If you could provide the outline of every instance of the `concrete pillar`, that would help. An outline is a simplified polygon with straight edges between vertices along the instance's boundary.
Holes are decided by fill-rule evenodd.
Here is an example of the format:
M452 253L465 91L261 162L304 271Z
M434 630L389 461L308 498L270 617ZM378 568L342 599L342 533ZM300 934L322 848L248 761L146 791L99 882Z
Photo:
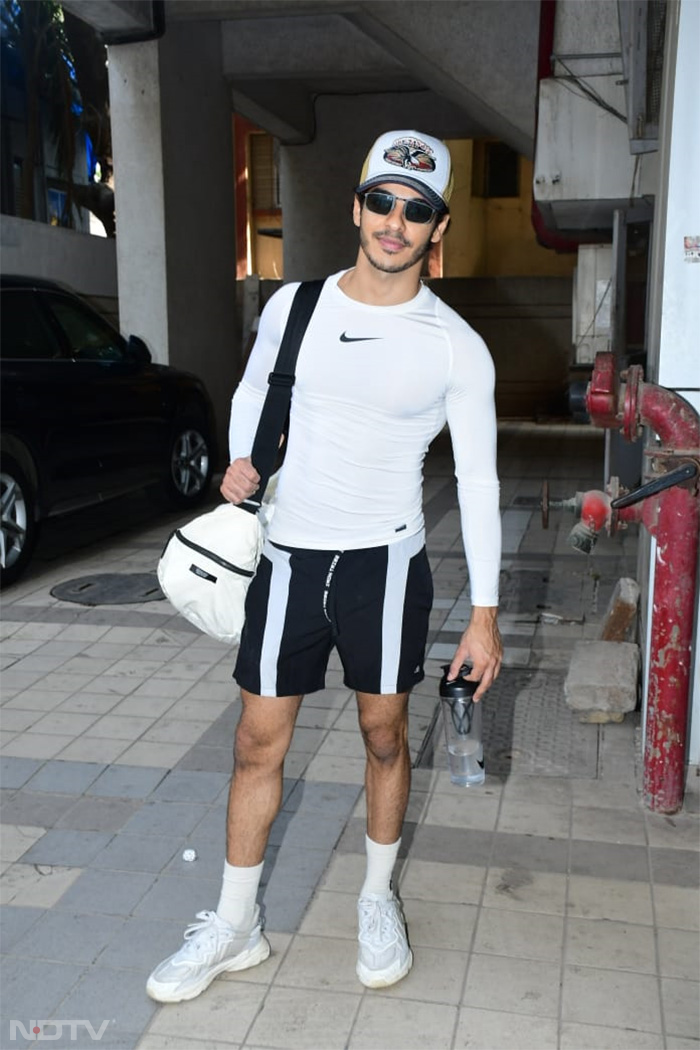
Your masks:
M169 361L166 278L165 224L158 43L154 41L109 48L109 76L111 119L114 159L115 205L117 220L117 264L121 330L125 335L138 334L146 341L155 361L165 364Z
M216 408L222 462L226 457L225 437L230 400L237 373L239 351L235 325L235 247L233 143L230 93L222 75L220 29L217 22L168 24L164 37L157 41L109 48L110 83L114 145L120 315L123 332L139 334L146 340L155 360L193 372L205 382Z

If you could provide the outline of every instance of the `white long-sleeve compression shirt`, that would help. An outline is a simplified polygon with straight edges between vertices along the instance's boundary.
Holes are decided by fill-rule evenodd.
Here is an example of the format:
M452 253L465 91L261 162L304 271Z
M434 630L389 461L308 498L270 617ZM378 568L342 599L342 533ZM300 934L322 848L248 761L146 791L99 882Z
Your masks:
M463 537L473 605L497 606L501 542L492 359L480 335L424 285L412 301L395 306L372 306L352 300L337 287L343 271L327 279L303 341L297 364L287 448L276 494L276 507L268 535L273 542L308 549L343 550L385 545L419 532L424 526L422 506L422 464L430 443L447 422L451 433ZM262 313L257 338L242 380L233 396L229 437L230 460L250 455L253 439L297 283L287 284L272 296Z

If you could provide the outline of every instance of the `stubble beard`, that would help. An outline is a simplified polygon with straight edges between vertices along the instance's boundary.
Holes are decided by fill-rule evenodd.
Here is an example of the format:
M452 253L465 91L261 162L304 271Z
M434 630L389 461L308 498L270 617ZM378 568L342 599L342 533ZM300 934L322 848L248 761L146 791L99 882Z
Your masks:
M360 228L360 246L365 256L372 267L384 273L401 273L413 267L427 255L431 246L430 239L413 250L408 259L395 263L373 255L372 250L372 239ZM372 236L378 238L384 236L386 232L381 232ZM404 238L403 243L410 248L410 244ZM390 235L395 238L394 234Z

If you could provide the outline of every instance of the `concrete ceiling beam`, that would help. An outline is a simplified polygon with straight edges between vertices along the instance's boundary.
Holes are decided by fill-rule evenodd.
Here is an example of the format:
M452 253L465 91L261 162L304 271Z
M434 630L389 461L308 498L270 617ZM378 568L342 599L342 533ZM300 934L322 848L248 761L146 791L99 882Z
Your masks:
M232 87L232 104L235 111L281 141L285 145L304 145L313 139L315 131L315 119L312 95L302 85L288 82L280 82L269 80L237 81Z
M147 34L154 31L153 4L148 0L66 0L61 5L72 14L91 25L100 35L107 36L118 34Z
M405 0L401 3L370 2L345 17L397 59L410 71L439 94L458 105L491 134L526 156L533 155L537 48L539 27L539 0L467 0L427 6L419 0Z

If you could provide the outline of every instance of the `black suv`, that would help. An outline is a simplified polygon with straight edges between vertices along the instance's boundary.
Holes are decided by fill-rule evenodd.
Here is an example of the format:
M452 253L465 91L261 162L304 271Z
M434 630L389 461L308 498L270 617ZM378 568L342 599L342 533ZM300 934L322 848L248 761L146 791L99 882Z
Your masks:
M33 278L2 276L0 282L1 433L0 494L1 507L0 566L2 584L13 582L28 565L41 519L156 484L174 507L196 506L206 497L215 458L215 424L210 399L200 379L170 367L154 364L145 343L135 335L126 340L84 300L56 283Z

